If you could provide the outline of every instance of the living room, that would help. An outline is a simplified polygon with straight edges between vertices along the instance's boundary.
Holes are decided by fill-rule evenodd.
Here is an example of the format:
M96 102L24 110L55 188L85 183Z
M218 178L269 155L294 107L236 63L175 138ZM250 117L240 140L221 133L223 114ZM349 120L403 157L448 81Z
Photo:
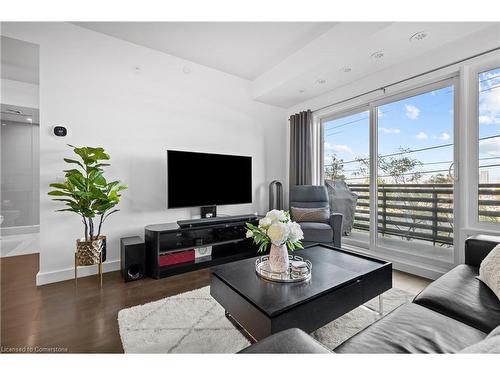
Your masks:
M199 7L195 16L188 4L169 10L169 18L154 16L166 10L150 6L149 16L124 5L123 14L109 5L97 9L63 6L53 18L56 3L42 12L37 2L24 13L15 5L1 21L1 326L1 360L23 361L22 356L36 353L137 354L166 354L171 364L183 366L174 354L299 353L349 354L447 354L500 353L500 25L498 5L489 4L487 14L468 10L450 19L443 4L431 18L424 9L409 18L400 4L389 19L371 4L353 20L351 5L335 9L335 16L323 18L316 10L279 17L277 5L258 4L271 12L262 19L257 5L245 18L239 10ZM345 361L341 356L320 356L322 365ZM279 363L279 356L258 356L271 367ZM251 361L250 356L224 356L229 361ZM445 355L440 360L446 368L453 360ZM297 370L313 362L306 358Z

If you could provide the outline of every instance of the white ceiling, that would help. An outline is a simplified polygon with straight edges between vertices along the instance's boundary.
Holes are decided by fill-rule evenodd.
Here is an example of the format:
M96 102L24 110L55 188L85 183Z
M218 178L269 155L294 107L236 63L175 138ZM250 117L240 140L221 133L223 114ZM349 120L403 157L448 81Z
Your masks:
M266 103L287 108L335 90L339 90L358 82L368 82L366 78L383 74L387 76L396 67L406 66L408 71L419 71L414 62L423 59L427 62L426 66L436 67L482 51L484 46L500 46L500 23L464 22L330 22L323 23L303 22L250 22L243 23L199 22L85 22L77 25L186 59L248 80L253 99ZM419 41L410 41L411 35L421 31L427 32L429 36ZM376 51L383 51L384 58L374 59L370 57ZM438 59L434 57L452 49L455 53L445 54ZM343 71L346 66L352 69L347 73ZM322 85L317 81L325 81Z
M482 52L486 49L500 46L500 23L462 22L458 23L442 22L363 22L338 24L303 48L260 76L252 82L253 98L263 102L287 108L334 90L342 90L348 85L357 83L361 86L367 79L383 74L389 75L397 68L406 68L407 74L402 77L393 79L390 83L458 60ZM426 31L429 36L419 41L410 41L410 37L419 31ZM384 57L380 59L374 59L370 57L376 51L383 51ZM489 36L488 43L481 43L484 39L484 31ZM426 64L415 66L420 59L425 59ZM350 67L350 72L345 73L343 67ZM317 80L325 80L325 84L318 84ZM443 51L452 51L443 56Z
M37 45L11 38L1 36L1 78L19 81L34 84L38 84L39 80L39 48Z
M78 22L77 25L137 44L177 56L184 59L250 80L254 79L334 26L334 23L308 22L194 22Z

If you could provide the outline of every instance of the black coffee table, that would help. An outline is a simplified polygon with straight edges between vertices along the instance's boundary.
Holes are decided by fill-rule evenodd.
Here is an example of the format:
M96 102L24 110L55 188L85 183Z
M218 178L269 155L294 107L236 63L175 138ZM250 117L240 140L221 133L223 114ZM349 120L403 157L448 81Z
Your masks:
M295 326L307 332L312 332L364 303L388 290L392 287L392 263L348 252L340 249L318 244L293 253L309 260L313 263L311 280L301 283L282 283L267 281L259 277L255 271L255 258L243 260L218 266L213 271L210 288L211 295L224 307L227 315L233 319L255 340L259 340L272 334Z

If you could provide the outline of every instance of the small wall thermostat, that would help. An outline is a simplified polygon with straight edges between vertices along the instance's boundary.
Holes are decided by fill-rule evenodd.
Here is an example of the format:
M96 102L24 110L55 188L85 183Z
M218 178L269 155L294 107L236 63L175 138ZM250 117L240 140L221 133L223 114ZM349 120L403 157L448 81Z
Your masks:
M54 126L53 129L53 134L56 136L61 137L65 137L67 134L67 128L63 126Z

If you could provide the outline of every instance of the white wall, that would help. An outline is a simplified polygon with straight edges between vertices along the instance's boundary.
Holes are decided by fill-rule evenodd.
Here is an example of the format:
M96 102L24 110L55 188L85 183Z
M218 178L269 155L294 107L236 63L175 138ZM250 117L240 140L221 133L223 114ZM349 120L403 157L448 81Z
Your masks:
M111 155L111 166L108 170L109 178L119 178L129 186L120 204L121 212L111 216L104 229L108 239L108 260L105 270L114 270L119 268L119 237L143 234L145 225L189 218L194 213L187 209L166 210L166 170L165 155L168 148L247 155L253 156L254 204L221 207L218 211L230 213L264 212L267 208L267 184L281 169L281 149L275 151L274 144L283 142L275 133L284 123L285 110L250 100L247 81L171 56L68 24L60 23L7 23L2 25L4 35L40 45L40 199L41 247L40 270L36 283L41 284L72 278L73 274L73 256L76 238L82 236L82 225L78 217L70 214L53 212L60 206L47 197L48 184L61 176L65 166L62 159L71 153L66 144L103 146ZM62 140L50 135L49 128L54 125L66 125L70 135ZM85 269L80 274L95 273L95 269ZM186 75L182 69L188 65L192 73Z
M32 108L39 108L39 89L38 85L2 78L0 83L1 87L1 95L0 102L4 104L8 104Z

